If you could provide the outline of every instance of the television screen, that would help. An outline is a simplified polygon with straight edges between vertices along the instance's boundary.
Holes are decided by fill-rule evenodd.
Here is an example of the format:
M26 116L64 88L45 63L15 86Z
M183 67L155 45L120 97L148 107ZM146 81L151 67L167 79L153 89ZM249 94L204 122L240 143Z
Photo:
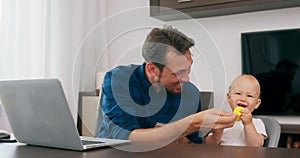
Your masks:
M300 66L300 28L298 29L277 30L254 32L246 32L241 34L242 50L242 74L253 74L258 80L261 87L261 105L253 112L254 114L273 115L300 115L300 69L297 67Z

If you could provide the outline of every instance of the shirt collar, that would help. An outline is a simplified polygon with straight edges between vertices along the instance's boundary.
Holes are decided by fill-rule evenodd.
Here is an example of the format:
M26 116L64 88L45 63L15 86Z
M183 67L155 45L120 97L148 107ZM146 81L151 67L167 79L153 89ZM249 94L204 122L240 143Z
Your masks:
M148 89L151 85L151 84L146 75L145 71L145 67L146 63L145 62L140 66L139 71L139 75L140 75L144 86Z

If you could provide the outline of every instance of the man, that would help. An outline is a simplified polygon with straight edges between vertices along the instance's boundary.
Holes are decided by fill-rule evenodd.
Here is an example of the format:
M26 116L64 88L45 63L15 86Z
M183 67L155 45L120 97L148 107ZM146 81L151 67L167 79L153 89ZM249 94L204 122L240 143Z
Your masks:
M189 49L194 45L194 41L175 29L169 26L164 28L154 28L148 35L144 43L142 52L145 62L141 65L120 66L109 71L105 76L102 88L103 96L102 108L103 112L103 121L100 130L99 137L125 139L142 142L147 142L170 141L203 143L199 133L200 128L210 128L214 130L230 127L234 124L236 115L223 112L213 109L201 111L200 92L193 84L189 82L189 74L193 61L191 53Z

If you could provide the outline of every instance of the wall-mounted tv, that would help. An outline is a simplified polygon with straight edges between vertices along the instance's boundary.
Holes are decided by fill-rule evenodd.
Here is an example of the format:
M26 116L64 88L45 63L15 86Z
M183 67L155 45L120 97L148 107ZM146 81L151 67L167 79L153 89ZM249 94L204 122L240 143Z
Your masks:
M261 87L261 98L262 102L258 109L254 110L254 114L271 115L300 115L300 66L300 48L300 28L295 29L275 30L268 31L250 32L245 32L241 34L242 52L242 74L252 74L259 80Z

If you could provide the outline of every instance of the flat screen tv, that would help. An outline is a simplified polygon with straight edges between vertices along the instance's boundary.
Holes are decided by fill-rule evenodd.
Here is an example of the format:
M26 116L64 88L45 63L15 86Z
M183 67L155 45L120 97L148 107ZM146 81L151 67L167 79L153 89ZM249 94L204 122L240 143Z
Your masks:
M242 54L242 74L252 74L258 79L261 86L261 98L262 102L258 109L254 110L254 114L261 115L300 115L300 67L298 69L298 65L300 66L300 28L295 29L275 30L268 31L250 32L245 32L241 34Z

